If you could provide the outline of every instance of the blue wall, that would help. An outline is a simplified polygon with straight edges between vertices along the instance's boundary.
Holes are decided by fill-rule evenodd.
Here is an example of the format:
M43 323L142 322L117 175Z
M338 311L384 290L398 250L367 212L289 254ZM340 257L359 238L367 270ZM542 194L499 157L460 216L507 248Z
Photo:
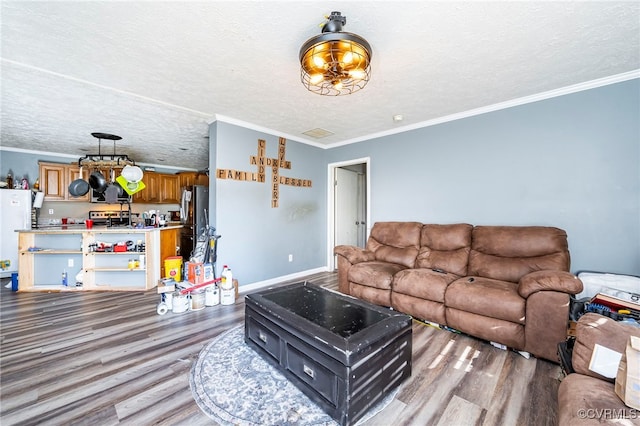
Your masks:
M327 150L327 162L334 162L367 156L371 157L371 221L414 220L429 223L446 223L465 222L477 225L548 225L567 230L572 258L572 271L595 270L640 275L640 79L624 82L394 135Z
M286 159L291 162L291 170L279 169L280 176L312 180L312 187L308 188L279 185L279 207L271 208L271 167L266 167L266 183L222 179L216 179L214 172L217 168L256 172L258 168L249 164L250 156L257 155L258 138L266 140L266 157L278 158L278 137L222 122L217 122L215 142L216 164L210 164L211 185L215 187L215 226L222 237L219 241L217 267L228 264L241 285L258 282L326 266L326 166L324 150L290 140L286 141ZM293 262L288 261L288 254L293 254Z
M269 184L215 179L216 167L253 171L248 158L256 153L258 139L266 139L268 157L277 157L278 137L222 122L213 123L210 128L211 209L210 220L223 237L219 242L217 267L229 264L242 285L273 279L326 266L327 239L327 164L365 157L371 157L371 221L414 220L429 223L454 223L556 226L567 230L572 258L572 270L595 270L640 275L640 80L637 79L403 133L336 148L324 150L288 140L286 156L292 163L292 170L281 170L281 175L313 180L313 188L280 187L279 208L272 208ZM32 184L38 172L37 160L67 162L72 160L0 150L0 177L4 178L9 167L18 175L27 173ZM294 254L294 262L288 262L288 254ZM267 168L266 177L271 179L271 170Z

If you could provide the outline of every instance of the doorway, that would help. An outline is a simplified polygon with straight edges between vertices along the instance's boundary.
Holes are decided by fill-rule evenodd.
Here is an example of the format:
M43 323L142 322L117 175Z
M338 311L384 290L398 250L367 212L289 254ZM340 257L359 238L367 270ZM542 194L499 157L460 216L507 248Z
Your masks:
M329 179L328 204L328 269L333 270L337 267L333 249L337 245L352 245L364 248L369 231L370 177L370 161L369 157L337 163L329 164L328 175Z

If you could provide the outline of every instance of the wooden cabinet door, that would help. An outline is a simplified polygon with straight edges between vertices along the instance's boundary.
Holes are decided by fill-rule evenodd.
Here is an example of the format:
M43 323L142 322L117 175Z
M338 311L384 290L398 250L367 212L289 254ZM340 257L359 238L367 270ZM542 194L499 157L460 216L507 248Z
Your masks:
M48 163L39 163L40 190L44 193L44 200L62 201L66 199L66 195L68 191L66 177L68 167L62 164Z
M148 191L147 198L147 202L152 203L158 203L161 201L160 196L160 178L159 174L151 172L145 172L146 178L146 190Z
M180 180L179 185L179 189L186 186L199 185L209 186L209 176L203 173L195 172L179 172L178 175Z
M196 180L196 172L181 172L176 175L179 177L179 186L180 188L194 185Z
M167 257L178 256L180 231L179 227L174 229L160 229L160 277L166 277L165 273L164 262Z
M195 184L198 185L203 185L208 187L209 185L209 177L207 174L201 173L197 173L196 178L196 180Z
M66 174L67 184L65 188L65 195L67 200L71 201L90 202L91 188L86 195L79 197L75 197L71 196L68 192L68 185L72 182L77 179L83 179L88 181L90 172L86 169L82 169L82 175L80 172L80 167L76 166L66 166Z
M147 171L145 171L142 181L145 185L145 189L141 191L134 194L133 199L134 202L149 203L160 203L160 176L158 173Z
M162 174L160 177L160 202L165 203L177 204L180 202L179 179L178 175L166 174Z

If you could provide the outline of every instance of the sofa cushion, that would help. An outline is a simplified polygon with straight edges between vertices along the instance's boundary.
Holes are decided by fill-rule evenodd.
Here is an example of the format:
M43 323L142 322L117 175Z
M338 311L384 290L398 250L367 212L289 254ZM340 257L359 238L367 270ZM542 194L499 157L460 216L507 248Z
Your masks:
M445 296L445 306L484 316L508 321L525 325L525 313L526 299L522 298L518 293L516 284L510 282L480 277L464 277L453 282L448 286Z
M349 269L348 278L349 282L357 283L364 286L373 287L390 291L394 275L405 268L404 266L398 264L376 261L372 261L370 262L365 262L354 265Z
M437 272L430 269L406 269L398 272L394 277L393 284L393 289L394 293L399 293L437 302L444 303L445 299L445 292L449 284L460 277L454 274Z
M390 289L381 289L351 282L349 285L349 294L359 299L381 306L387 307L391 306L391 295L392 293Z
M397 311L408 314L417 319L436 323L440 325L446 325L445 311L445 307L443 303L437 302L392 291L390 298L391 302L390 306Z
M467 268L469 253L471 245L471 232L474 226L467 224L451 224L447 225L431 224L426 224L422 227L420 243L420 249L416 261L415 268L437 268L461 276L467 275Z
M452 308L446 306L445 311L447 325L453 328L488 341L500 343L514 349L523 350L525 343L525 326L515 323L511 321L507 321Z
M473 228L471 250L469 258L468 275L478 276L517 283L523 275L539 270L553 270L568 271L570 262L566 232L560 229L552 227L530 226L478 226Z
M366 245L366 249L374 253L376 260L381 261L400 264L410 268L414 266L419 247L422 224L417 222L376 222L373 227Z
M562 380L558 389L558 425L595 425L608 424L625 425L640 424L640 419L623 418L624 414L630 417L631 411L615 393L613 383L580 374L570 374Z

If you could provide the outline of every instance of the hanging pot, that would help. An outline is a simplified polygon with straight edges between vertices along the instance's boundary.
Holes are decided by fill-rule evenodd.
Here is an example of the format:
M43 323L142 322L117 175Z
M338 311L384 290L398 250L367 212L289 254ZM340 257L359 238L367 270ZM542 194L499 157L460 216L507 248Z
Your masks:
M89 180L89 184L95 191L99 193L103 193L106 189L108 184L105 177L100 171L96 170L90 175Z
M89 183L85 180L80 178L71 182L68 188L69 194L74 197L80 197L86 195L89 191ZM80 169L80 176L82 176L82 166Z
M127 194L125 192L125 191L121 185L118 181L114 181L113 184L118 190L117 196L119 197L117 198L122 198L127 197Z

